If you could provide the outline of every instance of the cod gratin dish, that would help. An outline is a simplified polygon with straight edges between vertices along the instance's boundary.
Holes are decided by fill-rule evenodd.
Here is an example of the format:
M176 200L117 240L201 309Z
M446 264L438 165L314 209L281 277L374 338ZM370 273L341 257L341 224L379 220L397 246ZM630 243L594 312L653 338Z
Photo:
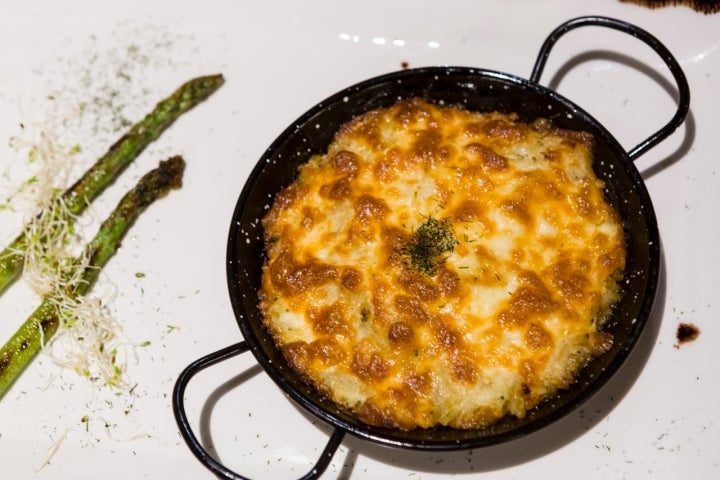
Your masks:
M263 221L266 253L259 304L266 327L290 365L321 393L346 408L366 424L407 430L445 426L461 429L481 428L511 414L520 418L545 399L571 384L586 362L610 349L612 337L600 329L617 298L625 262L625 243L620 218L603 197L603 182L592 172L592 135L557 128L545 119L523 124L513 114L478 112L411 99L358 116L340 129L324 155L315 155L299 169L297 180L279 193Z

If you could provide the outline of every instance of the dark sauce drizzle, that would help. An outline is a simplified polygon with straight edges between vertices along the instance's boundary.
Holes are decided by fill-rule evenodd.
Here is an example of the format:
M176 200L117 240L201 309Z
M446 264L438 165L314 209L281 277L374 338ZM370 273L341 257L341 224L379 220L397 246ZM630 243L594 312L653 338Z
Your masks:
M634 3L638 5L653 8L659 8L671 6L686 6L698 12L705 14L711 14L720 12L720 0L619 0L624 3Z
M677 328L676 335L677 342L676 347L678 347L683 344L693 341L699 336L700 332L699 328L693 324L687 323L680 323Z

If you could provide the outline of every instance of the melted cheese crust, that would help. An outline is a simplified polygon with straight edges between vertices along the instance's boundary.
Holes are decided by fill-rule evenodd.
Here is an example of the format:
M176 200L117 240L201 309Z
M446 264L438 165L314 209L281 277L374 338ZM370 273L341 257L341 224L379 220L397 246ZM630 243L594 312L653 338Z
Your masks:
M260 305L267 327L290 364L324 394L343 405L368 424L404 429L425 428L441 425L465 429L486 426L509 414L522 418L529 409L571 383L588 360L608 350L613 338L598 330L616 298L625 260L625 243L618 215L603 199L603 184L593 173L590 134L557 129L544 119L525 125L509 114L472 112L411 99L358 117L340 129L325 155L317 155L301 167L297 181L279 193L264 221L267 259L263 272ZM442 258L433 277L413 270L401 252L415 231L430 217L447 221L458 244Z

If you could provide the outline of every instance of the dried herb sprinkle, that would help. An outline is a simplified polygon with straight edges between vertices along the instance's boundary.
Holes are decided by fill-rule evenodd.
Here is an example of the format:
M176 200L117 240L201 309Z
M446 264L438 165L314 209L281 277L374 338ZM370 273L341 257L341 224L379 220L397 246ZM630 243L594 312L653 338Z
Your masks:
M414 271L431 277L436 274L438 266L445 261L445 254L452 252L458 243L453 232L449 219L443 219L439 220L430 216L415 230L408 241L403 247L401 253L407 259L409 267Z

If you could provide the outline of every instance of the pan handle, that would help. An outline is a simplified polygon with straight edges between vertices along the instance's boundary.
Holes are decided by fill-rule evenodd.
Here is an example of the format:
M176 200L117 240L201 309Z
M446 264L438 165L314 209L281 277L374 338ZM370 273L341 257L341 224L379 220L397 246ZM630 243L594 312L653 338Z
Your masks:
M240 342L200 358L192 363L181 373L176 382L173 392L173 412L181 434L193 453L199 461L220 478L235 480L248 480L247 477L242 476L229 469L209 455L209 454L202 446L194 434L187 417L184 404L185 390L191 378L200 371L249 350L249 345L245 342ZM335 428L319 459L313 467L301 480L308 480L318 478L327 468L334 454L340 445L345 431Z
M587 26L599 26L617 30L637 38L652 48L661 58L668 67L676 82L679 96L678 101L678 107L672 119L664 126L628 152L630 159L635 160L643 154L666 138L683 123L688 112L690 101L690 92L686 77L679 63L668 49L656 38L651 34L637 26L624 21L602 16L584 16L569 20L556 28L546 39L540 50L530 78L531 82L538 83L551 49L559 38L566 33L578 27Z

